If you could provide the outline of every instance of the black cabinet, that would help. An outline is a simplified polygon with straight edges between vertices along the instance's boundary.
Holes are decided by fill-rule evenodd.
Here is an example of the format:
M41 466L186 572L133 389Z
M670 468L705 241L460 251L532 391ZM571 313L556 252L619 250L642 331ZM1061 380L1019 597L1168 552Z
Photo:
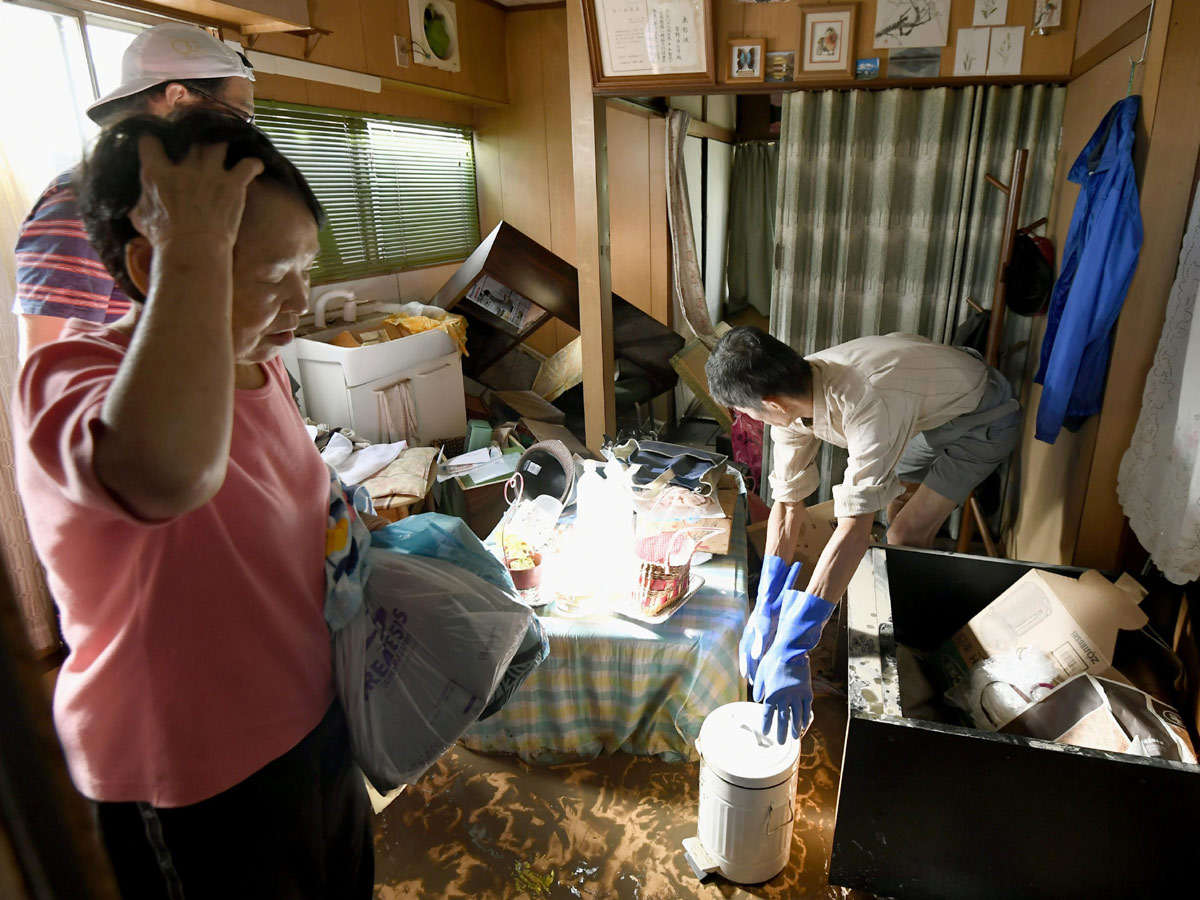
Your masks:
M925 650L934 649L1032 567L1072 574L1075 570L956 554L895 548L871 548L846 596L849 712L829 876L831 884L869 890L886 897L1012 900L1016 898L1126 898L1190 896L1200 858L1200 767L1068 746L904 717L901 707L896 641Z

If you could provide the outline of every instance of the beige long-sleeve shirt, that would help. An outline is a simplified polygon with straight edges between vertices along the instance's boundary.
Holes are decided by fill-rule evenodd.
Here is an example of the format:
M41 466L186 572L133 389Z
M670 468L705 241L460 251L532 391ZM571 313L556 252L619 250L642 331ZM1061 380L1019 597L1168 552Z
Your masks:
M805 357L812 367L813 416L811 424L800 418L787 427L772 427L773 462L770 480L774 501L800 502L819 486L819 475L815 462L821 439L848 449L849 459L843 483L833 487L836 516L845 517L878 512L903 491L894 470L912 437L978 408L989 380L986 364L965 351L910 334L891 334L857 339Z

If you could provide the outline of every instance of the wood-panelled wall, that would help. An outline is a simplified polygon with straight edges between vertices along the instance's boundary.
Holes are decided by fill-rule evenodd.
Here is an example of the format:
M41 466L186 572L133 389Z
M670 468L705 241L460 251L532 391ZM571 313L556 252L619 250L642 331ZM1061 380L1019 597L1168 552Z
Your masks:
M318 42L308 61L454 93L485 102L506 102L509 96L503 48L507 14L499 6L479 0L455 0L460 40L461 72L450 72L410 62L408 68L396 65L394 38L397 34L410 39L409 9L406 0L308 0L312 25L331 31ZM253 46L255 50L303 60L306 41L301 37L279 34L260 35ZM402 93L385 89L378 97L383 105L400 106L412 102L387 98L387 94ZM316 91L316 98L306 102L346 107L346 103L324 103L325 91ZM347 96L333 86L326 86L340 98Z
M481 230L486 233L503 218L574 265L575 223L565 8L508 12L506 34L510 102L507 108L479 108L475 116L476 158ZM607 115L612 290L665 324L669 317L667 235L665 192L665 124L663 119L610 108ZM569 342L577 332L555 320L531 336L528 345L547 355Z
M766 52L793 51L797 54L797 82L784 87L795 89L813 83L814 75L802 76L799 64L802 47L800 10L815 3L748 3L737 0L714 0L714 33L719 65L719 84L728 84L728 40L741 37L766 38ZM1028 80L1066 79L1072 63L1076 26L1081 0L1063 0L1062 27L1048 30L1045 36L1025 36L1021 78ZM858 34L856 58L880 58L880 78L871 81L835 80L823 74L814 80L823 86L833 84L864 87L927 84L932 80L886 79L888 49L874 49L874 30L877 0L860 0L858 16ZM956 33L959 28L972 27L974 0L952 0L947 45L942 51L940 77L950 83L967 79L953 79ZM1000 24L1030 26L1033 19L1034 0L1009 0L1006 22ZM752 89L756 86L738 82L738 89Z
M473 109L470 105L420 93L403 90L385 89L378 93L369 92L343 86L277 75L258 73L256 77L255 92L258 99L304 104L376 114L401 116L470 126L473 120Z
M1030 383L1039 355L1033 352L1025 387L1026 425L1020 452L1021 503L1009 545L1010 555L1018 558L1113 568L1121 563L1126 521L1116 497L1117 471L1138 418L1145 381L1160 336L1184 228L1200 146L1200 121L1193 109L1200 92L1200 5L1188 0L1158 0L1145 65L1139 71L1133 89L1143 96L1135 156L1145 237L1137 269L1117 325L1113 353L1102 412L1091 418L1077 435L1063 431L1053 446L1033 440L1033 425L1040 388ZM1061 254L1079 188L1064 179L1067 171L1111 105L1126 95L1130 55L1141 55L1141 36L1069 84L1051 223L1052 235ZM1089 38L1081 44L1081 56L1150 4L1086 0L1079 30ZM1034 348L1040 346L1044 325L1039 325L1032 336Z

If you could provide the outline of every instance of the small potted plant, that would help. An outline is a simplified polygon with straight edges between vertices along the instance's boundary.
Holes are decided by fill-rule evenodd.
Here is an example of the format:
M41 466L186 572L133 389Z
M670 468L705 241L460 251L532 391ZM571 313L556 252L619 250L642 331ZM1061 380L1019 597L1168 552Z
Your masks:
M504 554L506 566L517 590L527 590L540 585L542 556L531 547L527 541L517 536L506 536L504 543Z

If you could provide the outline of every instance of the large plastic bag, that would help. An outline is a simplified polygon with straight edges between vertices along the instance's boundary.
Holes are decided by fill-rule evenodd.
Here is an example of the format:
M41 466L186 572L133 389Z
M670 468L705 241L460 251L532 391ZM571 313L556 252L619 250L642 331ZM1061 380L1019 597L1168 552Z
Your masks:
M434 513L408 517L371 534L373 547L445 560L474 574L501 590L510 598L515 598L516 592L507 569L480 541L461 518ZM479 719L485 719L497 712L532 671L547 657L549 650L548 638L539 618L531 616L525 637L503 673Z
M414 555L376 546L368 552L369 575L358 614L333 635L335 684L347 716L355 758L367 779L382 794L416 779L446 751L482 714L503 680L511 660L528 636L534 613L511 598L511 584L507 590L445 560Z
M506 668L479 718L481 720L487 719L499 711L528 676L549 654L549 644L548 637L538 617L533 614L526 633L518 648Z
M405 518L371 533L372 547L443 560L467 570L510 595L514 593L515 589L505 567L482 543L461 518L437 513L427 513Z

